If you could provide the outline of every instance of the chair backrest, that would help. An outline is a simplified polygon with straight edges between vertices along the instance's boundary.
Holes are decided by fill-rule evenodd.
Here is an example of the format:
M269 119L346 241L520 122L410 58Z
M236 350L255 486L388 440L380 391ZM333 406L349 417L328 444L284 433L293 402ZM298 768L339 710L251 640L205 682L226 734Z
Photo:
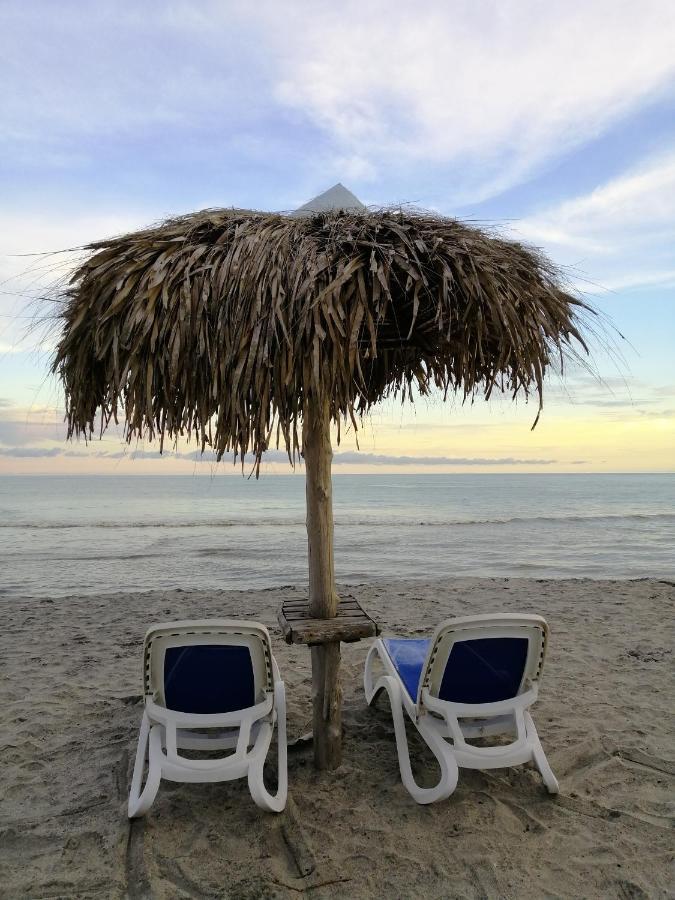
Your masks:
M184 621L153 625L146 634L144 645L144 694L152 696L155 702L174 711L206 715L227 713L252 706L264 699L265 693L273 690L272 656L269 633L263 625L254 622L222 619Z
M435 630L419 684L418 703L425 687L433 697L450 702L472 705L501 702L515 697L538 681L543 665L548 635L548 626L541 616L521 614L502 614L465 617L446 621Z

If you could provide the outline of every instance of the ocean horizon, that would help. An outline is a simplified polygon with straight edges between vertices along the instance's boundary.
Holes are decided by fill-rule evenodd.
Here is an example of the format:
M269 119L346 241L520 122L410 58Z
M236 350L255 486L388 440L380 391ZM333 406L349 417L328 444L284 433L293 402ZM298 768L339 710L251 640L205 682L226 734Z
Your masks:
M334 479L336 581L346 585L381 580L410 580L459 576L618 579L675 577L675 475L671 474L469 474L337 475ZM223 475L0 476L0 596L7 598L79 595L173 589L256 589L290 585L304 586L307 580L304 477L300 474L262 476L259 480Z

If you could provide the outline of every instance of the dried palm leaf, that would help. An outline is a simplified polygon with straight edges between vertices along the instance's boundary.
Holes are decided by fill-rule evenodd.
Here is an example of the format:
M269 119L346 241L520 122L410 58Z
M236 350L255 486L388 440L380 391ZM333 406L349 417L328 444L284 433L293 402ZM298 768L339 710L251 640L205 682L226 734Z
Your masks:
M355 420L385 396L458 392L463 399L498 389L515 395L536 393L541 408L544 376L551 366L560 367L567 356L587 349L582 333L587 304L564 289L560 274L541 252L455 220L413 211L328 212L299 218L240 210L205 210L149 229L88 245L89 256L73 275L60 310L62 330L52 365L65 387L68 435L92 435L99 415L101 431L123 416L127 439L192 436L221 455L253 453L257 464L271 441L282 442L292 460L300 450L299 425L306 401L327 395L332 421Z

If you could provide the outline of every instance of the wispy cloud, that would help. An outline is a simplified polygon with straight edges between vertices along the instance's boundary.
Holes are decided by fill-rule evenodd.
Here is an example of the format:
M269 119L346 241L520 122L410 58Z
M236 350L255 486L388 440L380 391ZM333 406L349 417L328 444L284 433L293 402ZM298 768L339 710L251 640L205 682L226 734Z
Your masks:
M550 243L588 249L593 252L613 253L616 248L616 239L649 242L654 233L671 236L675 230L675 152L649 161L599 186L590 193L564 202L540 214L520 222L518 228L529 236Z
M90 5L83 16L81 5L63 0L59 3L7 4L2 13L0 48L12 89L0 94L5 151L12 158L34 158L42 165L79 165L96 151L91 138L142 141L172 132L185 135L171 151L221 154L235 143L269 152L270 142L285 143L315 167L364 180L423 162L462 165L461 193L473 201L521 180L543 163L600 134L642 103L667 89L675 74L675 6L662 0L602 0L467 4L430 0L420 8L412 4L350 0L338 4L300 0L290 4L261 0L253 6L237 2L173 3L146 8L130 2ZM324 136L309 149L300 132L309 126ZM285 134L266 126L273 119L286 122Z
M0 444L21 447L51 440L66 440L66 429L61 417L53 412L21 411L14 409L8 404L1 404L6 410L0 416Z
M346 465L422 467L433 466L474 466L478 467L493 466L552 465L558 460L549 459L502 457L497 458L467 457L388 455L354 452L335 453L333 464L337 466ZM166 458L194 462L214 463L217 456L211 451L176 452L167 451L162 454L157 450L133 449L115 451L66 449L58 447L0 447L0 457L22 459L62 457L67 458L89 458L111 460L142 460ZM264 462L281 463L289 462L287 455L281 451L271 450L264 454ZM244 465L252 465L255 459L250 455L246 455Z
M156 217L156 213L130 209L126 213L104 212L95 213L69 210L60 212L0 211L0 354L14 354L46 349L44 330L34 329L35 317L49 312L49 305L40 298L53 291L55 283L67 276L78 258L76 254L61 252L78 248L91 241L120 234L148 224Z
M60 448L22 447L4 447L0 449L0 456L18 459L51 458L69 455Z
M550 401L557 402L563 401L579 408L591 407L624 412L628 416L643 414L657 415L661 414L655 407L665 408L671 406L675 399L675 385L665 384L651 384L644 380L633 377L609 377L601 379L582 375L578 375L569 379L565 385L553 385L549 388L548 395Z
M606 290L617 290L640 286L675 286L675 152L646 161L585 194L563 202L518 222L514 229L520 236L551 249L559 260L564 253L570 262L581 259L583 269ZM593 290L587 283L584 289Z
M380 466L384 465L419 466L491 466L550 465L555 464L558 460L552 459L529 459L509 457L490 458L486 457L458 457L436 456L399 456L354 452L335 453L334 464L363 464Z
M540 164L601 133L605 128L672 81L675 70L675 7L656 0L638 5L628 2L551 2L544 4L531 0L514 4L469 4L425 3L423 10L413 5L384 3L312 4L310 16L306 4L296 4L285 29L277 31L277 42L283 45L277 94L284 103L311 117L334 138L342 153L367 165L385 164L400 167L401 161L474 161L473 184L466 184L469 172L463 168L464 192L474 200L518 181ZM277 14L269 4L263 4L268 34Z

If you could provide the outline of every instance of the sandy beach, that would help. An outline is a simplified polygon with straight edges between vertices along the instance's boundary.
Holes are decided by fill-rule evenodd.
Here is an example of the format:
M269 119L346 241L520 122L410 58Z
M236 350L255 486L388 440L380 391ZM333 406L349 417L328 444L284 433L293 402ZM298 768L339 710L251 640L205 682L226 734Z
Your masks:
M388 701L382 697L373 711L366 707L360 678L369 641L343 647L345 754L340 770L319 776L312 768L310 747L300 742L289 751L290 804L281 816L262 813L251 800L244 780L220 785L163 785L147 819L128 823L126 801L141 709L141 648L144 631L151 622L191 617L236 616L257 619L272 628L274 650L287 686L289 741L307 732L310 723L309 652L283 644L276 625L276 608L285 597L301 594L294 588L238 593L170 592L5 602L0 700L3 709L0 856L0 896L8 898L259 898L291 898L303 893L315 898L672 897L674 747L672 721L674 584L664 581L541 581L514 579L460 579L451 581L400 582L345 588L379 621L384 634L425 635L445 617L488 611L531 611L545 615L553 633L539 702L532 712L561 789L558 798L548 797L536 772L528 767L484 773L461 771L458 789L449 800L427 807L417 806L400 783ZM419 749L417 775L434 779L433 759Z

